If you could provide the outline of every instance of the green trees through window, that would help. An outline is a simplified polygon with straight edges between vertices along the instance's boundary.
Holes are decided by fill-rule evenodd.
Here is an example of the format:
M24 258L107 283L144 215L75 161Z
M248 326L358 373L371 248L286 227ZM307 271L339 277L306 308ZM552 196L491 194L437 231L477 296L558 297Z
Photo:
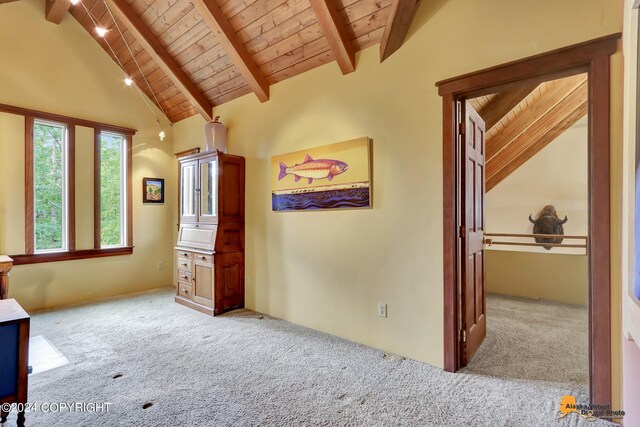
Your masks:
M124 246L124 181L124 166L125 140L123 135L105 132L101 132L100 137L100 196L101 246Z
M67 213L65 188L66 172L66 129L64 125L46 122L36 121L33 128L34 184L34 217L35 251L62 250L66 249L66 213Z

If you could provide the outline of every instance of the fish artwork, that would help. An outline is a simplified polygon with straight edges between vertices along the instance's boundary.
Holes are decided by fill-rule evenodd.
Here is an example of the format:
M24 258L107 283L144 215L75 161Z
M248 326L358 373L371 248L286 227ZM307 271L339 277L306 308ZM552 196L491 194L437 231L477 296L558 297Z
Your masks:
M310 185L314 179L327 179L332 182L334 176L344 173L348 170L348 164L339 160L325 159L314 159L307 153L303 162L290 167L280 161L280 172L278 178L279 181L289 175L293 175L296 183L302 178L307 178Z

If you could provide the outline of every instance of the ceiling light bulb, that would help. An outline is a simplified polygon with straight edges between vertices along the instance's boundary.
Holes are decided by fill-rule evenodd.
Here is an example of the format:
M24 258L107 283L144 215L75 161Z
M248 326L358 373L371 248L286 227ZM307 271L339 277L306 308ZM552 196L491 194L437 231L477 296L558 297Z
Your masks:
M76 5L81 1L79 0L70 0L70 2L72 5Z
M107 29L98 26L98 27L95 28L96 33L100 36L98 37L105 37L105 36L108 31Z
M162 142L165 139L166 135L163 129L161 132L160 130L159 137Z
M124 81L127 86L131 86L133 83L133 79L132 79L128 77L127 76L124 80Z

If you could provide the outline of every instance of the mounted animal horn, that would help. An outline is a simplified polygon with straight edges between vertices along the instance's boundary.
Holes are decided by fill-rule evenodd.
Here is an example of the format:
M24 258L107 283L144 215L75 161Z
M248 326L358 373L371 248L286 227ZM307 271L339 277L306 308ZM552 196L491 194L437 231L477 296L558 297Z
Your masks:
M568 218L567 216L562 220L559 218L553 205L547 205L537 214L537 219L533 220L532 215L529 215L529 221L534 224L533 229L533 234L564 235L563 225L567 222ZM553 247L552 244L558 244L562 243L563 239L562 237L535 237L535 241L538 243L547 244L543 246L546 250L550 250Z

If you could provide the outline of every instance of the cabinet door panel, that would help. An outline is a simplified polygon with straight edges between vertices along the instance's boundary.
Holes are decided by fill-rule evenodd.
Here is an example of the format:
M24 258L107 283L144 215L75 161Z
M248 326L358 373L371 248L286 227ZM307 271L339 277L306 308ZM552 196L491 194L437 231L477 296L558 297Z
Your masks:
M226 254L215 255L216 275L216 308L225 310L229 308L237 308L244 307L244 253L230 253Z
M218 223L218 160L217 155L203 159L199 161L199 207L199 222L204 223Z
M192 289L192 298L194 302L210 307L213 307L213 269L212 265L195 262L193 267L194 273L194 289Z
M192 223L197 222L197 199L196 195L197 183L197 161L192 161L190 162L181 163L180 174L180 222L187 222Z

